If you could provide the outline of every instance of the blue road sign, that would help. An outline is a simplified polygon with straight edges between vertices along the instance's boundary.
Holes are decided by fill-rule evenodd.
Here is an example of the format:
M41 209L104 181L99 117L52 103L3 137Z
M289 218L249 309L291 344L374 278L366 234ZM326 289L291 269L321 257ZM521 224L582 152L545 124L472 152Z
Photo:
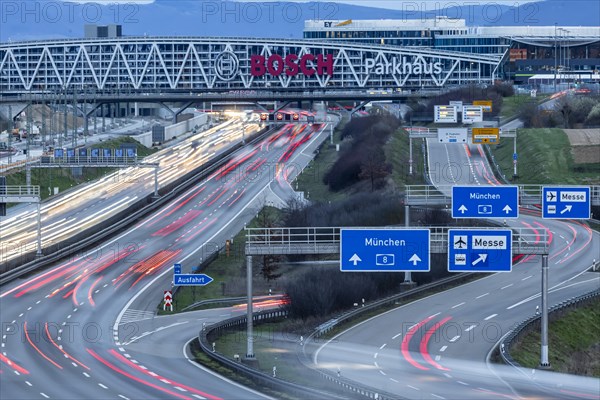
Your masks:
M518 218L519 214L518 199L518 186L454 186L452 189L452 218Z
M516 161L517 159L518 158L517 153L513 153L513 160Z
M183 273L181 271L181 264L177 263L175 263L174 266L174 274L179 274Z
M390 272L413 271L430 271L430 233L429 229L341 229L340 238L340 270L346 272Z
M542 217L546 219L591 219L590 196L590 187L542 187Z
M512 233L511 229L488 230L448 229L448 272L510 272L512 268Z
M211 277L205 274L175 274L173 282L175 286L204 286L212 282L213 280Z

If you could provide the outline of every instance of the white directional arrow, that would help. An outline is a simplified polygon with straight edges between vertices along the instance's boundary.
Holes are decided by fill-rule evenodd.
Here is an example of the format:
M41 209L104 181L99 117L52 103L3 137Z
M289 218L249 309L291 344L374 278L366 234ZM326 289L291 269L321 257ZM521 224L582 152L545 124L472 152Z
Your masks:
M360 257L355 253L349 260L349 261L354 263L353 264L355 267L359 261L360 262L362 261Z
M412 262L414 267L415 265L416 267L417 262L423 261L417 256L419 255L413 254L411 258L410 257L409 262Z
M466 210L467 212L467 208L463 205L462 205L458 208L459 212L460 210L463 215Z
M563 214L567 212L570 212L572 208L572 205L567 205L561 212L560 210L560 214Z
M473 267L474 266L480 262L485 262L485 261L487 258L488 254L478 254L479 256L476 260L472 262Z
M505 211L506 214L509 214L512 209L509 205L507 205L501 210Z

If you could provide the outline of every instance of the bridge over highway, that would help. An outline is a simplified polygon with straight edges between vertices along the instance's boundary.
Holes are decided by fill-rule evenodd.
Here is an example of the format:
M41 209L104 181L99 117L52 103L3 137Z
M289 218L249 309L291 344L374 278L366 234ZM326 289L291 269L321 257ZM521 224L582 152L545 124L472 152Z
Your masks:
M456 85L492 83L497 75L501 56L442 51L428 48L401 47L305 40L185 37L121 37L105 39L77 39L0 43L0 89L2 102L23 100L23 95L44 95L36 101L56 99L73 92L80 100L109 99L148 101L201 101L226 98L250 100L341 99L393 99L407 96L407 91L424 91Z

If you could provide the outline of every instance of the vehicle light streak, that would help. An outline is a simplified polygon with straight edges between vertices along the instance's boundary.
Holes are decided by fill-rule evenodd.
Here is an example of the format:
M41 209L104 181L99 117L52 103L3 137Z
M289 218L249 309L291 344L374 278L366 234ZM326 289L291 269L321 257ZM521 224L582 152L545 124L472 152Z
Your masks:
M433 317L432 315L413 326L406 334L403 339L401 343L401 351L404 357L410 364L419 369L424 370L430 369L421 365L415 361L410 353L409 348L409 343L412 338L420 327L430 321Z
M118 373L124 376L137 382L168 394L172 396L187 400L193 400L188 397L169 390L151 383L132 375L129 373L119 368L98 355L98 354L91 349L87 348L87 352L98 361L105 365L105 366Z
M29 371L15 363L4 355L0 354L0 360L18 372L22 374L28 375Z
M27 340L32 347L45 359L58 368L62 370L64 368L52 360L42 352L41 351L32 341L28 333L27 328L27 321L25 321L23 327L25 334Z
M211 400L222 400L221 398L217 397L196 389L188 386L169 379L157 374L152 374L148 371L135 364L117 352L113 349L108 351L116 358L123 363L136 370L146 375L151 376L157 380L166 381L171 385L177 386L185 389L191 392Z
M451 370L445 367L444 367L432 359L427 349L429 341L431 337L441 326L453 318L451 317L447 317L439 322L435 323L433 327L428 330L421 341L420 346L420 350L421 354L425 360L427 362L436 368L445 371Z
M187 212L184 216L166 226L151 234L151 236L160 236L164 237L170 234L183 227L187 224L192 221L200 215L202 214L202 210L192 210Z
M48 324L46 321L45 326L45 331L47 336L52 344L65 355L65 356L84 368L88 370L90 370L90 368L73 357L69 354L54 341L51 336L48 328Z

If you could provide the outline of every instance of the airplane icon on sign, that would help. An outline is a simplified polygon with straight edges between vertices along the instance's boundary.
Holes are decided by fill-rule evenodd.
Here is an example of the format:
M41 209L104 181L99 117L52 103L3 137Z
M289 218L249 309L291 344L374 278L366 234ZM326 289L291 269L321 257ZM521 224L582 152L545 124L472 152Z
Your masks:
M467 243L466 242L463 238L466 236L458 236L458 240L454 242L454 248L457 249L461 249L466 248Z
M547 201L552 202L556 197L556 192L552 191L548 191L546 195L547 199Z

